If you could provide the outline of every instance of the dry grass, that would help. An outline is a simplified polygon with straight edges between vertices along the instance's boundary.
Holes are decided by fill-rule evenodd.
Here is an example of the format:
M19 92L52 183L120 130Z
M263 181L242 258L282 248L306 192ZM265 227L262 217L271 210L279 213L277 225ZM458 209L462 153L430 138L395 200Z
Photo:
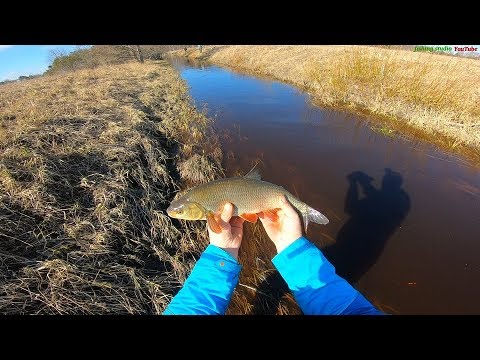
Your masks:
M277 254L273 244L266 234L260 221L255 224L245 223L244 228L244 235L239 253L239 261L243 266L238 285L233 295L231 303L226 314L247 314L256 315L260 314L275 315L300 315L302 313L296 302L287 285L273 265L271 259Z
M132 63L39 78L0 86L0 314L36 314L161 313L173 295L179 290L208 241L204 223L172 220L164 212L170 201L191 186L223 176L221 165L222 153L215 136L211 133L210 120L191 105L186 86L170 66L163 62L142 64ZM301 313L269 260L275 255L273 247L259 223L254 226L248 225L240 255L244 269L227 314L273 313L288 314Z
M164 62L141 64L133 63L79 71L61 76L50 76L0 86L0 314L41 313L161 313L171 297L180 287L207 243L204 224L172 221L164 211L179 188L207 181L220 174L221 151L209 130L210 120L191 105L186 86L175 71Z
M280 80L294 84L311 92L321 104L331 106L344 106L378 115L380 119L389 121L390 125L399 129L417 129L430 140L455 151L473 150L480 156L480 61L472 59L376 47L354 46L225 46L206 48L205 53L210 54L209 61L254 73L268 75ZM192 51L192 56L199 55Z
M175 71L164 62L142 64L134 63L81 70L63 75L54 75L0 86L0 314L38 314L161 313L172 297L179 290L207 243L205 223L172 220L164 213L171 200L191 186L222 176L222 152L210 127L211 121L191 105L186 86ZM244 267L227 314L301 313L271 264L274 248L259 223L254 226L248 225L239 258Z

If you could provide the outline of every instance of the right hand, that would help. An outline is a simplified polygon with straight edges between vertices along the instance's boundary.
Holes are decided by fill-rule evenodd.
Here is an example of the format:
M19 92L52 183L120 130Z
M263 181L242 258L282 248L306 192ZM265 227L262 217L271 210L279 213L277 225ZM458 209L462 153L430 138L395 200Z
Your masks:
M259 213L259 217L264 227L267 234L275 245L278 254L296 240L302 236L302 226L300 218L298 214L291 204L288 201L284 195L281 195L280 210L277 211L278 218L275 222L266 217L263 213Z

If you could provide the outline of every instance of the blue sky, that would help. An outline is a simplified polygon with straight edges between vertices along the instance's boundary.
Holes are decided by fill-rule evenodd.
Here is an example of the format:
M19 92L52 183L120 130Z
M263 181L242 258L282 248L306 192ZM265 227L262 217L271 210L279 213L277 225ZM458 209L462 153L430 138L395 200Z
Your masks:
M77 47L73 45L0 45L0 81L8 79L15 79L22 75L29 75L42 73L48 68L49 62L49 51L58 48L64 49L69 52Z

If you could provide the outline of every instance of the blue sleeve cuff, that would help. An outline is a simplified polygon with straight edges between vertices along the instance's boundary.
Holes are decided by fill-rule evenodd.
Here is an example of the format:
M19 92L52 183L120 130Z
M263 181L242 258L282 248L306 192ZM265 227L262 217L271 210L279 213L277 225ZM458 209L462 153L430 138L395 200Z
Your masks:
M234 289L238 282L241 269L241 265L226 251L214 245L209 245L202 254L183 286L164 311L164 315L179 314L197 315L202 314L206 315L213 314L224 314L231 299Z
M349 313L354 313L358 310L366 311L366 306L370 304L365 300L366 303L362 302L363 296L359 299L359 292L352 287L347 281L336 274L334 266L329 262L318 248L304 237L300 237L272 259L273 263L287 283L304 314L343 314L347 308ZM357 303L351 306L356 299L358 299Z
M358 293L358 295L355 299L342 313L342 315L387 315L387 314L379 310L372 305L362 294Z
M211 261L217 266L218 266L224 270L229 271L241 271L241 266L235 258L230 254L226 251L219 247L215 245L210 244L202 254L200 260L202 259L206 261ZM222 260L225 262L224 265L219 265Z
M272 259L272 262L279 271L289 286L292 291L302 289L308 286L312 286L314 281L316 287L321 287L336 279L335 269L316 246L304 237L302 236L291 244Z
M272 259L272 263L278 268L278 266L282 267L284 265L288 263L290 259L301 253L305 250L313 246L315 246L304 237L302 236L296 240L283 250L279 253Z

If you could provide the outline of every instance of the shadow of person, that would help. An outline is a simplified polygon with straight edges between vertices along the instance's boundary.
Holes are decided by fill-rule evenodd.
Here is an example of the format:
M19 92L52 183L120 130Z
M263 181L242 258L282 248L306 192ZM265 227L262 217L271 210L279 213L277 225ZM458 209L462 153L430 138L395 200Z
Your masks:
M354 172L346 176L350 184L345 201L345 210L351 217L339 231L337 235L335 244L323 250L324 254L335 267L337 273L351 283L356 283L376 262L380 256L386 242L396 229L402 222L410 210L410 200L408 194L401 188L403 180L400 174L387 168L383 177L381 188L377 190L371 183L374 179L361 171ZM362 190L364 198L360 199L359 194L359 186Z

